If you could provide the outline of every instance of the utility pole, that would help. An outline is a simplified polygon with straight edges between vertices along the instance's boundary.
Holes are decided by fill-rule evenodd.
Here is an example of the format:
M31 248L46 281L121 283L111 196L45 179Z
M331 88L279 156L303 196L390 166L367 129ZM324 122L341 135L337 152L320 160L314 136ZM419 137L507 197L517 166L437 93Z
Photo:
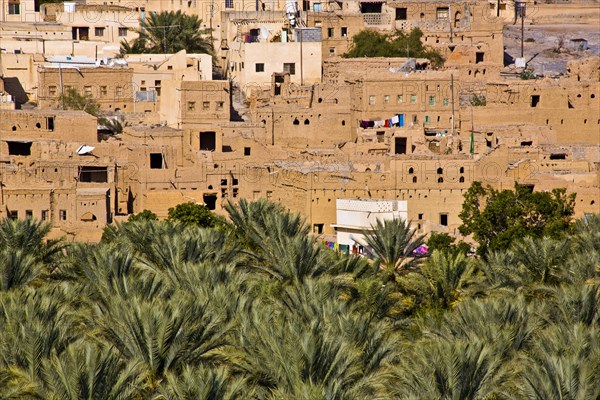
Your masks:
M450 88L451 90L451 113L452 111L451 120L451 124L452 124L451 129L451 133L452 137L454 135L455 117L455 107L454 100L455 102L454 95L454 83L453 74L451 74Z

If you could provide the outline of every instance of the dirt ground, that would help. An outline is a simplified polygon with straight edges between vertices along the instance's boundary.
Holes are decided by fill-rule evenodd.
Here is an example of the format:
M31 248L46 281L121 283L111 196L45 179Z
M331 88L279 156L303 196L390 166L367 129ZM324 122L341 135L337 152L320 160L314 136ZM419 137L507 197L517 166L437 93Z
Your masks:
M591 57L593 55L600 56L600 27L592 25L526 25L524 31L524 56L531 68L539 75L552 75L565 74L568 60ZM509 24L504 27L504 38L505 52L512 57L520 57L520 47L521 29L519 20L515 25ZM582 51L576 51L571 40L580 38L587 39L589 49ZM505 70L514 70L514 65L508 65Z

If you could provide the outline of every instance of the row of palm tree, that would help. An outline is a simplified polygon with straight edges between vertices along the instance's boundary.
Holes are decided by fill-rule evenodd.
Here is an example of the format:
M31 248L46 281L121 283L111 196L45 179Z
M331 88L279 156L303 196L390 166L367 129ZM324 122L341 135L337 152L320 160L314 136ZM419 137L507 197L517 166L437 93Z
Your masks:
M308 399L600 399L600 225L600 215L579 221L568 241L524 239L508 251L491 254L484 260L442 250L420 258L413 252L424 240L403 220L379 222L364 240L373 255L370 259L335 253L310 235L305 220L268 201L246 202L227 206L229 221L226 227L200 228L174 222L137 220L108 228L100 244L74 244L45 240L50 226L31 220L2 220L0 231L0 399Z

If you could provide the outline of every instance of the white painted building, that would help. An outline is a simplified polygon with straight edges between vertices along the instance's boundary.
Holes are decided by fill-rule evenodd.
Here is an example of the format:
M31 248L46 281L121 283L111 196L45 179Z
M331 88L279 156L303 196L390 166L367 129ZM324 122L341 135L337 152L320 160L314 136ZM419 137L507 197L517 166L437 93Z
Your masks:
M371 231L377 220L387 220L399 218L406 220L408 219L407 201L403 200L348 199L336 199L336 224L332 225L336 229L337 243L341 246L348 246L350 247L364 243L364 232Z

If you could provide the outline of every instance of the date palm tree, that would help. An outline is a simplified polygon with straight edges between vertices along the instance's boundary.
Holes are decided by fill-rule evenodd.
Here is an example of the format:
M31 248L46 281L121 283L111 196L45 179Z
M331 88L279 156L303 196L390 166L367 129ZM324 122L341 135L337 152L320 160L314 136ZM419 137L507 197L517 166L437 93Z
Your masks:
M402 273L419 264L422 257L415 254L415 250L424 243L424 235L418 235L415 229L411 229L410 224L401 218L386 220L377 220L371 231L365 233L363 246L367 247L373 256L375 261L389 276L390 280L395 280L397 274Z
M172 54L185 49L189 53L198 53L213 54L213 44L208 36L211 30L202 28L202 21L195 15L186 15L180 10L172 11L148 14L145 21L141 21L142 28L138 31L139 37L132 42L131 44L123 41L121 45L121 54L136 53Z
M419 296L434 304L446 309L454 305L461 297L461 291L468 283L469 267L469 263L465 255L459 252L453 253L444 252L436 250L425 262L419 270L409 274L404 277L402 282L408 291L417 292Z
M43 376L39 391L42 398L53 400L127 400L135 398L142 393L145 385L145 376L144 371L139 364L128 363L122 359L111 349L103 349L97 345L86 343L75 343L60 355L53 354L50 358L42 361Z

